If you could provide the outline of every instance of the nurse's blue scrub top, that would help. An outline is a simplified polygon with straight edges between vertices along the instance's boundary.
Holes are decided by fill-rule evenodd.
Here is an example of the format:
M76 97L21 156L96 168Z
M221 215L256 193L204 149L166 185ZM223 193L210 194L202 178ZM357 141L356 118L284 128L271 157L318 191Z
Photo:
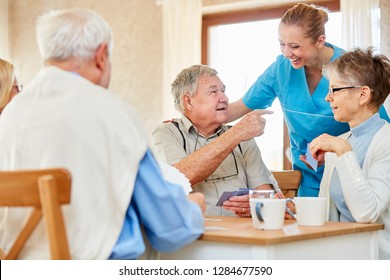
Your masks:
M244 104L251 109L264 109L271 106L276 97L279 99L286 123L289 130L292 160L293 169L302 171L302 179L300 187L298 191L298 196L318 196L320 182L323 174L324 166L319 167L316 171L308 168L303 162L299 160L299 156L306 153L307 145L316 137L324 133L336 136L341 134L349 130L349 124L335 121L334 117L328 102L326 102L325 98L328 92L329 81L324 77L322 77L317 87L311 96L306 79L304 67L298 69L294 69L288 59L280 55L274 63L270 65L245 94L243 98ZM332 47L334 51L331 61L342 55L345 51L333 45L326 43L326 45ZM389 122L389 118L382 105L380 112L381 117Z

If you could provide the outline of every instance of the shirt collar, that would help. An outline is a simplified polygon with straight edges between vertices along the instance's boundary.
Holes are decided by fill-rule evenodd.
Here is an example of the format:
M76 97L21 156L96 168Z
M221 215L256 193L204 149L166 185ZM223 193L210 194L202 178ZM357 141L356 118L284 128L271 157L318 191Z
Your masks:
M373 131L377 131L373 128L378 128L382 126L383 126L383 120L380 118L379 113L375 113L375 114L365 121L357 126L353 128L351 128L352 135L355 137L359 137L363 135L367 135L372 133Z
M204 137L204 136L199 133L197 129L192 123L186 116L182 115L182 120L184 128L187 133L189 133L192 131L196 132L195 133L200 135ZM210 138L220 134L228 129L227 125L223 124L216 130L216 132L208 137L206 138Z

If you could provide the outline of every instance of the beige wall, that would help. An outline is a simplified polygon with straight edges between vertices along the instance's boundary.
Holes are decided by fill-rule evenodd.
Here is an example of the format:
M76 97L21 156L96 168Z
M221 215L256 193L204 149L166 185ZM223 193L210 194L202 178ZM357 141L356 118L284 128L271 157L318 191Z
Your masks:
M1 58L6 60L10 60L9 50L9 46L8 41L9 41L8 34L9 29L8 18L8 0L0 0L0 56Z
M26 84L40 68L41 64L35 37L34 23L39 14L52 9L74 7L78 6L93 9L104 17L113 28L114 38L114 47L112 60L113 66L112 79L110 89L124 98L136 107L144 122L149 134L162 117L161 107L162 101L161 90L162 84L162 7L153 0L55 0L10 0L9 5L10 55L18 70L19 80Z

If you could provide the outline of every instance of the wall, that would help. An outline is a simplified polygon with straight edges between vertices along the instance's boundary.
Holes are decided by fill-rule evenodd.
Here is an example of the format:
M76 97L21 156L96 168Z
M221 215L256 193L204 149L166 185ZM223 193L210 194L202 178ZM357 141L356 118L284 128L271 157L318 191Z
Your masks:
M9 29L8 20L8 0L0 0L0 57L3 59L8 60L10 59L9 54L9 48L8 39L9 41L8 33Z
M93 9L104 17L112 27L114 35L114 47L112 60L113 70L110 89L124 98L130 103L134 105L143 119L148 133L150 134L158 122L161 122L162 115L161 108L162 98L161 94L162 82L162 5L156 5L156 0L116 0L112 1L102 0L36 0L32 1L18 0L8 1L9 7L10 54L13 62L17 68L18 77L21 82L26 84L40 68L41 63L35 39L35 31L34 26L37 16L43 12L53 9L74 7L78 6Z

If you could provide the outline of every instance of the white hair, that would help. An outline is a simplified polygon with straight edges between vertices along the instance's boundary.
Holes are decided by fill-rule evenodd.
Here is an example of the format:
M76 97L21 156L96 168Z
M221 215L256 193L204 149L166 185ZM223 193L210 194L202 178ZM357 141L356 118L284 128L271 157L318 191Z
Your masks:
M174 106L179 112L184 113L185 107L183 103L183 94L189 94L192 98L195 94L197 89L198 83L199 78L204 75L209 77L213 76L217 76L218 72L214 69L206 65L193 65L184 69L178 74L174 80L171 85L171 92L173 96L174 100Z
M71 8L73 9L51 11L40 16L37 21L36 30L38 47L41 55L44 61L51 60L64 60L74 57L88 59L94 56L96 50L103 42L108 45L109 56L111 54L113 43L112 29L104 19L100 15L93 11L81 8Z

